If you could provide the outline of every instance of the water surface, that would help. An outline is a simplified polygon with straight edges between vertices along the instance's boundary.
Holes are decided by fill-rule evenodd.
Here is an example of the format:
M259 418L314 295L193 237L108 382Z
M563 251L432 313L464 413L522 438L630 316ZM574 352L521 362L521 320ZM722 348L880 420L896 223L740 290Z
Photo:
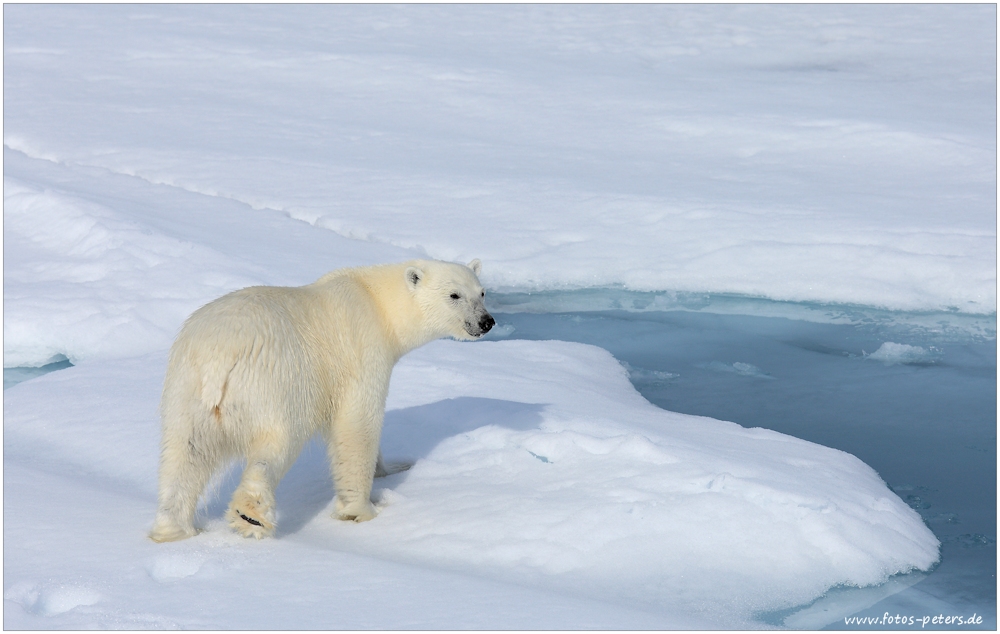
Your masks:
M594 289L586 291L491 295L490 307L498 321L494 338L556 339L594 344L609 350L629 371L634 385L649 401L668 410L736 422L746 427L763 427L852 453L874 468L889 486L918 512L941 541L942 560L930 574L898 579L880 592L836 590L809 612L761 616L774 625L863 629L864 625L846 625L843 616L914 616L915 624L897 624L920 628L923 616L983 616L982 629L996 628L996 318L945 313L905 314L862 308L783 303L732 297L684 296ZM898 625L877 623L870 629L884 629Z

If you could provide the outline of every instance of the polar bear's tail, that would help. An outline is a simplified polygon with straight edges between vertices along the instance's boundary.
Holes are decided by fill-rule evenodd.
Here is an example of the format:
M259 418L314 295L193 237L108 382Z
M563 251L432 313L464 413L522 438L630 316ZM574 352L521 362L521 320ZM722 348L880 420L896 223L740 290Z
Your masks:
M217 423L221 423L221 406L229 380L230 375L237 362L236 355L230 355L229 358L213 357L204 360L198 367L200 378L200 404L210 413Z

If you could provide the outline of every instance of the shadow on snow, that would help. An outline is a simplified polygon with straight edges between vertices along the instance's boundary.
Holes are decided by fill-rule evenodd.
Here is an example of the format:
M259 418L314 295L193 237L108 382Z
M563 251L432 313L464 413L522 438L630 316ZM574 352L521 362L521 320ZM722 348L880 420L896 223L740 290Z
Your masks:
M428 455L442 441L487 425L497 425L515 430L536 429L541 422L544 405L475 397L459 397L419 406L387 411L381 439L381 449L386 465L401 464L411 465ZM277 538L295 533L332 504L334 491L326 449L323 442L317 437L308 442L297 460L276 489L278 520ZM208 491L200 514L203 519L216 519L222 516L239 481L244 465L241 461L229 467ZM409 471L376 480L374 488L394 488L406 481Z

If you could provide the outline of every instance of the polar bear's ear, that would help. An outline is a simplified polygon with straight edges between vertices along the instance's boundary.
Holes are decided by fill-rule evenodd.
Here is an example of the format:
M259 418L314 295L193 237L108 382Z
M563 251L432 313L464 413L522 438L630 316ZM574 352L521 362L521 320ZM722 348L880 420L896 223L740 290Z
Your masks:
M422 280L424 276L423 271L416 267L410 266L405 271L405 277L408 287L411 291L415 291L418 285Z
M478 276L480 273L482 267L480 259L473 259L467 266Z

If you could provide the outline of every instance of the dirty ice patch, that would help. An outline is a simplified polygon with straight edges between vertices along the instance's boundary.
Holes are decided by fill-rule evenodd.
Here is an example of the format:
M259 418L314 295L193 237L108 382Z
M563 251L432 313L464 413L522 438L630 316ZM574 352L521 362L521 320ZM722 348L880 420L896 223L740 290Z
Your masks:
M889 342L885 342L874 352L864 358L881 362L887 366L896 365L930 365L939 361L941 357L941 351L933 347L927 348L912 345Z
M617 360L600 348L562 342L486 342L469 345L442 340L403 358L394 374L383 444L385 459L415 462L397 485L386 481L379 517L361 530L334 524L337 537L361 552L397 557L415 563L481 571L502 578L619 601L638 607L719 616L727 623L751 623L755 614L807 604L837 585L868 586L884 583L895 574L927 569L938 560L938 542L917 514L890 490L872 469L852 455L770 431L660 410L638 396ZM429 444L408 436L434 437L432 419L448 430Z

